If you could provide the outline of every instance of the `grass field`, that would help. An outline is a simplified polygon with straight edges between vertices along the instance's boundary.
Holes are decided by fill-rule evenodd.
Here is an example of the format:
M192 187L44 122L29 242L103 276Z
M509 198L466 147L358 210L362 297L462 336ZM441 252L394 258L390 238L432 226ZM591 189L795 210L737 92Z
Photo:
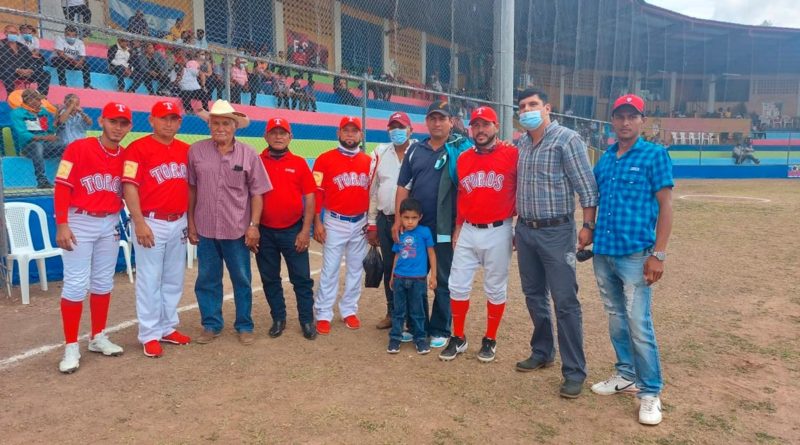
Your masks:
M0 373L0 423L3 443L270 444L274 443L573 444L800 444L797 402L800 397L800 298L797 234L800 230L800 183L793 181L679 181L675 190L675 222L664 279L655 286L653 308L665 379L663 424L644 428L636 422L637 400L625 395L602 397L589 392L590 384L609 377L615 359L608 339L607 322L589 263L578 265L589 377L582 396L574 401L558 398L559 366L524 375L513 370L515 361L528 357L531 326L520 288L516 257L510 275L508 308L499 332L497 361L482 365L475 358L485 324L485 298L476 290L466 324L471 350L451 363L440 362L435 353L419 357L409 345L392 357L385 352L387 333L372 327L385 312L383 289L364 290L360 307L364 328L351 332L337 319L330 335L311 342L301 338L292 293L288 289L289 323L286 334L276 340L268 338L269 312L260 289L254 292L255 345L241 347L232 331L233 303L225 302L226 330L212 345L167 346L162 359L145 359L137 342L135 325L121 329L111 337L127 349L123 357L107 358L88 353L83 342L81 368L74 375L61 375L56 368L63 349L55 347L4 366ZM62 341L58 301L60 283L52 283L49 293L32 287L32 305L22 307L17 288L12 299L0 299L0 360ZM133 289L122 273L117 277L109 325L116 325L135 318ZM200 332L198 310L190 308L181 314L183 329L192 336ZM187 271L183 305L193 305L196 268ZM679 196L695 194L723 196L688 200ZM742 201L728 196L765 198L770 202ZM320 268L321 256L312 254L312 271ZM261 287L256 272L252 286ZM88 330L88 308L83 328Z

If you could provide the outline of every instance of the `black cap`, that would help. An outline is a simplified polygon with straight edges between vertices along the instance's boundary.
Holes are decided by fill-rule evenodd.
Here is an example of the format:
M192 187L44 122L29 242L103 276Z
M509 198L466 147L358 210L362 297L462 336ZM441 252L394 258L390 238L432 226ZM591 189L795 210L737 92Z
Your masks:
M428 116L434 113L438 113L443 115L446 117L451 117L451 113L449 104L447 101L439 100L441 101L436 101L431 104L428 109L426 116Z

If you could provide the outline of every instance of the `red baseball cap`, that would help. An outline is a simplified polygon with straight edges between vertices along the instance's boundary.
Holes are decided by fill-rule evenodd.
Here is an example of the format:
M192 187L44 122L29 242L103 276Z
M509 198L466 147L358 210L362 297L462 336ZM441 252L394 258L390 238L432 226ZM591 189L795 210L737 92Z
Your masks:
M497 124L498 122L497 116L495 111L490 107L486 106L482 106L477 108L472 111L470 120L470 124L479 119L492 123Z
M406 113L402 112L396 112L390 116L388 123L389 126L394 122L399 123L405 127L410 127L411 123L410 119Z
M167 100L162 100L164 101L159 101L154 104L151 110L151 116L159 118L164 117L170 115L174 115L181 116L181 109L180 105L175 102Z
M351 124L356 126L360 132L362 129L362 125L361 120L357 117L350 116L346 116L341 119L339 126L339 129L343 129L346 126Z
M130 109L125 105L121 103L113 102L108 102L104 107L102 111L101 116L106 119L110 119L123 118L127 119L128 121L132 121L132 113Z
M283 128L286 132L291 133L291 129L289 121L283 118L273 118L268 121L266 128L265 134L271 131L276 128Z
M641 114L644 115L645 102L642 98L636 95L632 94L628 94L618 98L614 103L612 110L612 114L619 108L626 105L632 107Z

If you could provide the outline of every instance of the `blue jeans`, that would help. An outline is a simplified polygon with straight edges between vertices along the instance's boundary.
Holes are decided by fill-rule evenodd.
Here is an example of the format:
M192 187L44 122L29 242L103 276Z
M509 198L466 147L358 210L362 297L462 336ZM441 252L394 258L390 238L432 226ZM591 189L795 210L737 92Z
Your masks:
M594 270L602 300L609 319L609 335L617 357L616 369L618 374L631 381L635 381L639 389L638 397L658 395L663 387L659 354L651 314L651 288L647 285L643 275L644 265L650 254L650 249L625 256L595 255L593 261Z
M410 320L410 327L414 337L415 342L426 341L424 301L427 300L427 282L426 277L418 278L407 278L394 276L394 281L393 298L392 327L389 334L390 339L397 340L401 340L404 325L408 316Z
M450 242L443 243L436 243L434 247L437 263L437 287L434 291L434 298L432 304L429 309L428 298L424 298L424 306L427 322L425 326L427 334L433 337L450 337L451 333L451 319L450 294L448 284L453 255L453 248ZM431 228L431 233L435 235L435 228Z
M286 263L290 280L295 293L300 324L313 322L313 281L310 277L309 251L297 252L295 246L295 240L302 227L302 219L295 224L285 229L274 229L259 225L260 235L260 243L256 259L257 264L267 301L270 307L271 318L275 321L285 321L287 316L283 287L280 275L282 255Z
M250 257L250 252L244 242L244 237L232 240L226 240L207 238L201 236L197 251L198 263L198 273L195 287L195 291L201 316L201 323L205 329L219 333L223 328L224 324L222 312L223 294L222 278L224 261L233 284L236 318L234 326L237 332L252 332L254 324L251 317L252 299Z

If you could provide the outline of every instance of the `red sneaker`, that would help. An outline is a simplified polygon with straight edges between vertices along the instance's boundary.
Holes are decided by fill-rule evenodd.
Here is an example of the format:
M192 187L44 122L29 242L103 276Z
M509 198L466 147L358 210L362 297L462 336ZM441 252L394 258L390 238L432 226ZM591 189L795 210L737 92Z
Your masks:
M344 322L347 328L354 330L359 329L361 325L360 322L359 318L354 314L344 318Z
M163 352L162 348L160 344L157 340L151 340L143 345L144 355L148 357L157 358L162 356Z
M161 341L173 344L180 345L184 345L189 344L191 340L190 337L183 334L176 330L170 334L166 336L162 337Z
M316 329L319 334L323 335L327 335L330 333L331 327L330 321L326 320L319 320L316 325Z

